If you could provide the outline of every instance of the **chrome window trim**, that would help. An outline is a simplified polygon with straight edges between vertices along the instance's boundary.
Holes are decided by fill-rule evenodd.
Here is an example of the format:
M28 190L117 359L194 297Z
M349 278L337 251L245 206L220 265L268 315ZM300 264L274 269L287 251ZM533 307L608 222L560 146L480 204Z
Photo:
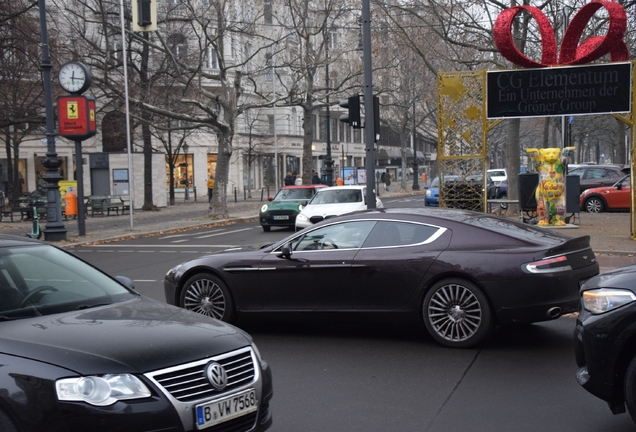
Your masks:
M448 228L421 222L413 221L407 221L399 219L352 219L345 221L340 221L332 223L328 223L312 229L306 233L300 233L294 237L293 237L286 243L279 246L271 251L270 254L276 255L281 253L280 249L286 244L292 242L316 229L321 229L329 226L343 223L372 221L377 223L380 222L387 222L408 223L435 228L438 230L425 241L417 243L404 245L387 246L365 247L346 249L328 249L329 252L360 250L388 249L397 248L419 246L432 243L448 230ZM325 252L325 250L312 250L310 251L292 251L293 255L297 254L321 252Z

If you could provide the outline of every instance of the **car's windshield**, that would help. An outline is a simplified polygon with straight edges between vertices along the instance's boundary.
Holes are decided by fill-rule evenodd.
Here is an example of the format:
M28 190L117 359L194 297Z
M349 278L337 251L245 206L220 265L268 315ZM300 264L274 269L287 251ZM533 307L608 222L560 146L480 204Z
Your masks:
M64 312L75 309L82 309L100 304L117 302L133 298L134 294L103 273L71 255L56 248L46 245L37 245L33 246L11 247L0 249L0 317L17 318Z
M292 189L281 189L275 197L273 201L290 200L307 200L311 199L314 193L314 188L296 188Z
M362 191L359 189L346 189L341 189L323 190L318 192L310 202L311 205L323 204L346 203L362 202Z

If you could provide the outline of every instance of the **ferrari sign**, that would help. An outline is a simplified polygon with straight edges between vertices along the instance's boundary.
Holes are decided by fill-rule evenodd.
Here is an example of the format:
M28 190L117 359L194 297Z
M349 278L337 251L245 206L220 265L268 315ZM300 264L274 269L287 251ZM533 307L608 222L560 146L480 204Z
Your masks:
M92 97L77 95L71 96L63 96L58 98L58 110L59 132L61 136L77 141L82 141L96 134L95 107L95 101Z

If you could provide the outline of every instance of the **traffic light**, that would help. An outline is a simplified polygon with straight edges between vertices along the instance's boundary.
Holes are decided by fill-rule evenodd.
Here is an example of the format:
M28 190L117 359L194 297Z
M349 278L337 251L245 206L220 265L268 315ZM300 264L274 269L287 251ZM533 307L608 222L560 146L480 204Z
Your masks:
M361 129L360 102L360 98L359 94L348 98L339 102L340 107L348 109L348 114L341 115L339 119L341 122L348 123L351 127Z
M156 0L133 0L133 6L132 10L133 14L133 31L155 31L157 28L157 13Z

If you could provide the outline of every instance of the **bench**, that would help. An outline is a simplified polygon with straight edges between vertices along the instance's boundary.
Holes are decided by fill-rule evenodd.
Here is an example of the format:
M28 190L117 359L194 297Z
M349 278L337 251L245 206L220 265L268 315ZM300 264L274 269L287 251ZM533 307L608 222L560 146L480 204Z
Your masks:
M125 214L126 210L130 211L130 205L125 202L120 195L92 195L88 197L86 204L86 212L91 211L91 216L93 216L97 213L103 216L105 210L108 217L111 211L115 211L118 216L121 209L122 215Z
M14 221L14 214L20 214L20 220L28 220L33 218L33 201L29 198L21 198L13 203L11 207L5 205L0 212L0 222L5 216L9 217L12 222ZM39 199L36 202L38 215L38 219L46 218L47 210L47 202Z

